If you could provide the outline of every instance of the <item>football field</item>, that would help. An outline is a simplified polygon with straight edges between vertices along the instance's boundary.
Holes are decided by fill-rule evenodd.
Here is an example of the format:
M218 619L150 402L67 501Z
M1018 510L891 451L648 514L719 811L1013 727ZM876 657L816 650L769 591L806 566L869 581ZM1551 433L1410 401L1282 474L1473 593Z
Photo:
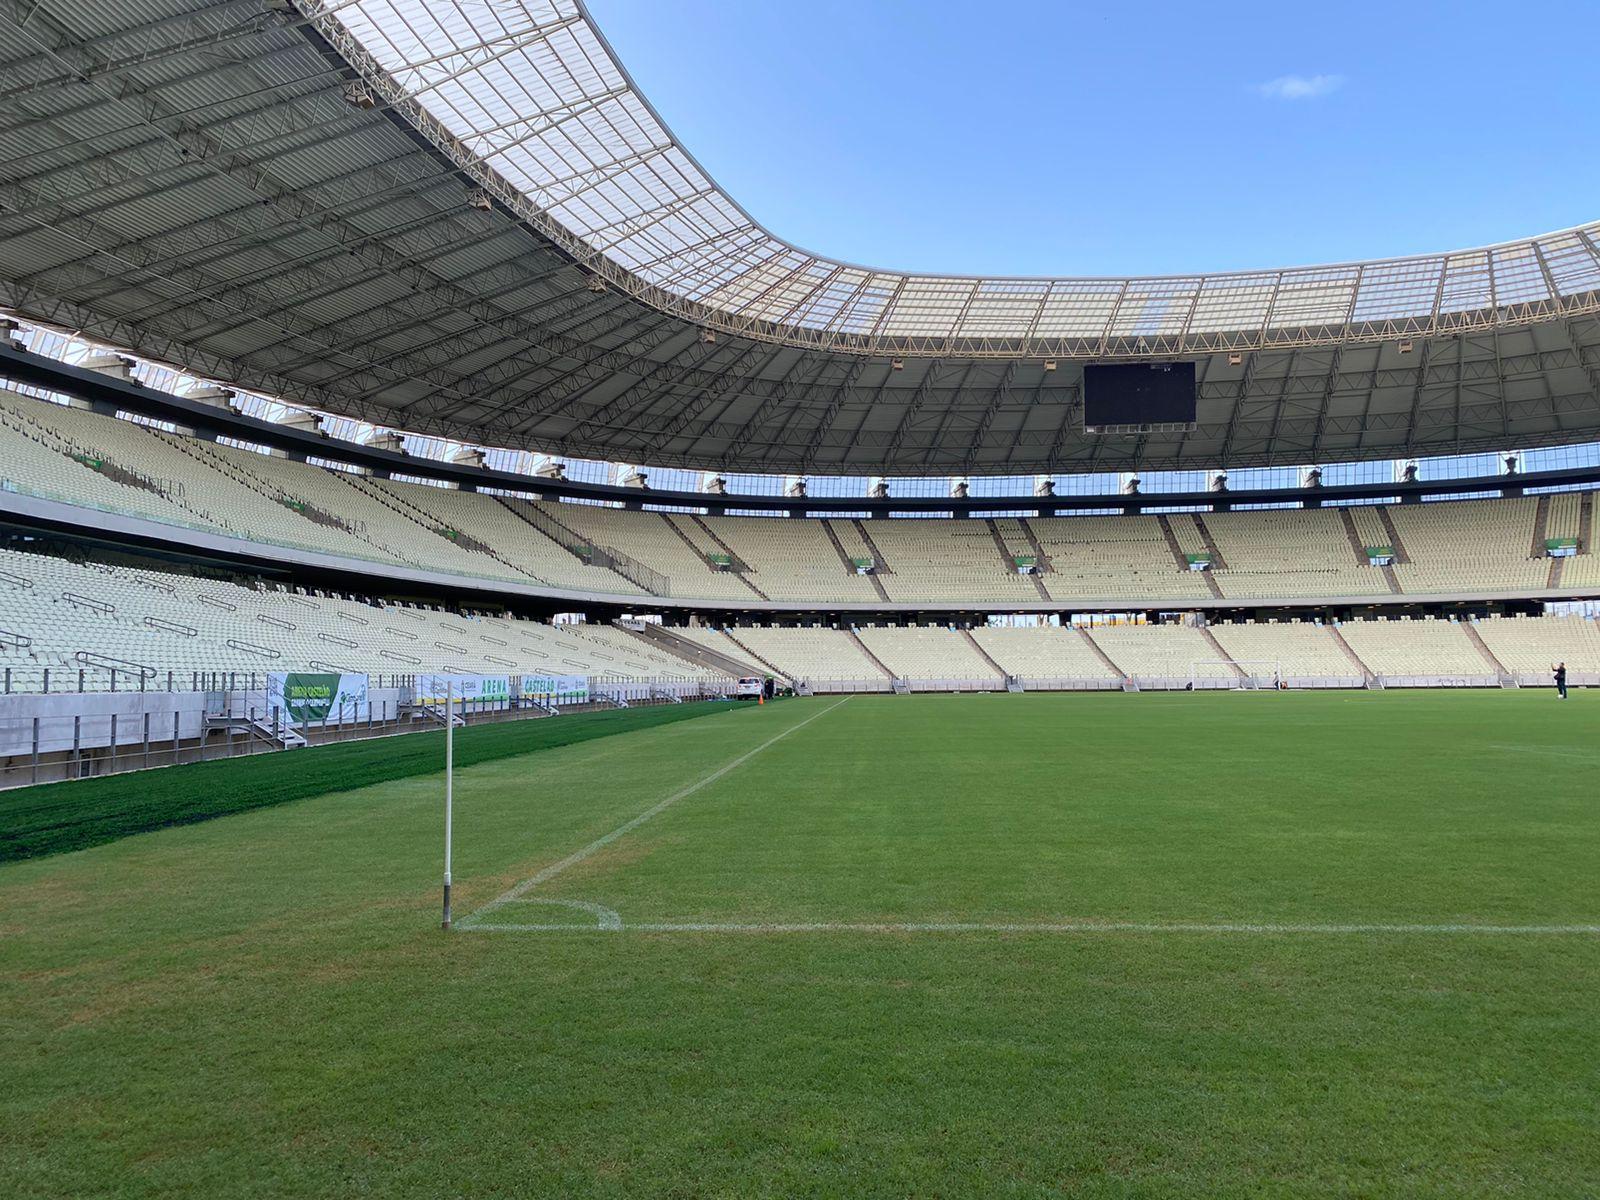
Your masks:
M1600 699L1529 692L828 696L736 709L475 763L455 775L455 930L438 929L443 777L426 771L0 868L0 1194L21 1196L703 1196L1594 1195L1600 1158ZM119 779L132 802L177 770ZM273 757L315 780L320 750ZM457 741L510 736L502 726L465 730Z

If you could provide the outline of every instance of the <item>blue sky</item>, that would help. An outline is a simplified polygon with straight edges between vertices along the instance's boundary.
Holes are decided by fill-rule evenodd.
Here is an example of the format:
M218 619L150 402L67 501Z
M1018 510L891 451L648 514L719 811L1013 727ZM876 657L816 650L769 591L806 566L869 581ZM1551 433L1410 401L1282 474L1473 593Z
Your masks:
M592 14L638 83L690 150L752 214L780 237L833 257L894 269L1006 274L1114 274L1270 267L1459 248L1547 231L1600 217L1600 2L1459 3L1050 3L1043 0L854 0L588 0Z

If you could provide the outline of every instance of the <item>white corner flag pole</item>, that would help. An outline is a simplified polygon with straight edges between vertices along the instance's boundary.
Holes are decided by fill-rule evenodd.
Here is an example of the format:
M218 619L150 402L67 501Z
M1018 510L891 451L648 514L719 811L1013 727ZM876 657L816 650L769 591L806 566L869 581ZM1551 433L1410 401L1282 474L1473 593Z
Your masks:
M446 737L445 742L445 820L442 928L447 931L451 928L451 883L453 792L453 680L447 682L445 705Z

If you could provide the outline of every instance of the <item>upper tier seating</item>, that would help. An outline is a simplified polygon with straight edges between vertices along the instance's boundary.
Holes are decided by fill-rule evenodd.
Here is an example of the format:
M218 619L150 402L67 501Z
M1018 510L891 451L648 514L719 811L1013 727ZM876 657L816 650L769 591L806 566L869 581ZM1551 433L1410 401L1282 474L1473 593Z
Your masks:
M1346 596L1386 593L1390 590L1382 571L1357 558L1337 509L1265 510L1206 514L1204 520L1227 567L1213 572L1224 595L1281 598L1311 595Z
M1394 569L1406 593L1468 593L1485 588L1538 590L1546 585L1549 563L1542 555L1534 558L1531 547L1537 503L1534 497L1444 502L1388 506L1387 511L1411 561Z
M1198 600L1265 601L1391 595L1390 578L1409 596L1600 588L1600 558L1588 545L1556 567L1535 544L1539 497L1367 506L1150 515L919 520L785 519L705 516L504 497L377 479L169 432L0 390L0 482L14 490L261 543L496 582L625 597L656 593L675 599L800 604L982 604L1027 610L1046 598L1083 604L1131 602L1179 608ZM1544 537L1582 537L1588 495L1546 496ZM1391 545L1401 555L1391 574L1363 563L1364 547ZM1184 556L1205 550L1208 533L1219 556L1210 573L1189 571ZM618 568L583 562L582 548L609 549ZM1042 555L1039 577L1017 575L1015 558ZM854 557L880 561L876 579L852 572ZM714 570L712 558L727 554L735 569Z

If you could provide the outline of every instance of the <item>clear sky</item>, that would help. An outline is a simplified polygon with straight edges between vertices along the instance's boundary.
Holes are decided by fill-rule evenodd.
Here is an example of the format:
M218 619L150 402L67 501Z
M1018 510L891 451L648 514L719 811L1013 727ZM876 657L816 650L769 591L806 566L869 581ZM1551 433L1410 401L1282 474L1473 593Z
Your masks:
M588 0L593 16L639 85L686 146L738 201L774 233L812 251L881 268L991 274L1111 274L1271 267L1460 248L1547 231L1600 218L1600 0L1274 3L998 0Z

